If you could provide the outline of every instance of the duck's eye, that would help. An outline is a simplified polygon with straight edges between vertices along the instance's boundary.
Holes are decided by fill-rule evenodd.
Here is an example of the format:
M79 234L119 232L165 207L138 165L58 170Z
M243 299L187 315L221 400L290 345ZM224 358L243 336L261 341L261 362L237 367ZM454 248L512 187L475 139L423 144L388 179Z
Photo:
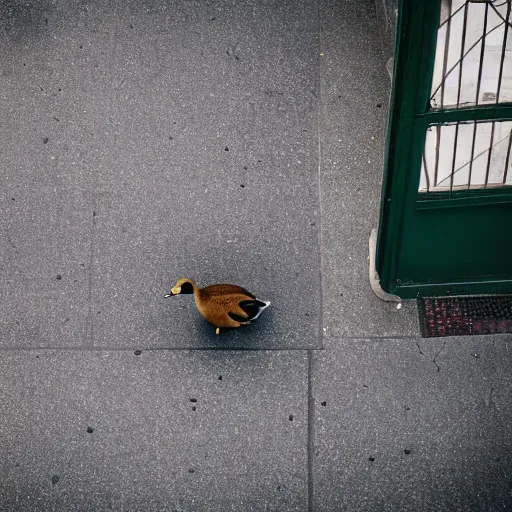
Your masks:
M181 294L193 294L193 287L191 283L186 282L181 285Z

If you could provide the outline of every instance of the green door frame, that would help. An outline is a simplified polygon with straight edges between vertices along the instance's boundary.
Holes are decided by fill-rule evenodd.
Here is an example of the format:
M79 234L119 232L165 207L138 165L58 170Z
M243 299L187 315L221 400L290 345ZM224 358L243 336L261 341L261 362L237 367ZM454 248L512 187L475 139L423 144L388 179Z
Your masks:
M426 131L430 125L460 122L512 120L512 103L453 109L431 110L430 100L440 14L441 0L401 0L399 5L395 51L393 82L386 148L386 154L375 265L380 278L381 287L387 292L404 298L466 294L512 293L512 187L477 190L454 191L448 195L442 192L418 193ZM423 212L430 212L439 222L440 216L458 215L459 221L469 215L476 220L475 229L483 229L483 221L478 221L479 214L488 223L491 214L505 216L511 223L502 227L503 254L510 254L511 264L506 267L501 266L497 272L478 272L451 279L442 271L438 273L431 267L430 274L419 279L404 277L403 268L409 266L412 252L408 248L415 232L415 221L419 229L429 225L421 216ZM420 267L422 258L429 258L423 243L415 243L421 250L417 256ZM474 250L483 253L487 248L474 246ZM445 242L450 246L449 234L444 234ZM444 243L441 236L438 243Z

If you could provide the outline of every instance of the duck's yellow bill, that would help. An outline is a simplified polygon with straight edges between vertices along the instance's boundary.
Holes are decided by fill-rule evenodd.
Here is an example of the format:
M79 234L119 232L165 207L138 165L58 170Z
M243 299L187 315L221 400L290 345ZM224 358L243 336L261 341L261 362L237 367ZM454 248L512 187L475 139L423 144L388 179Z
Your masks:
M180 294L181 292L181 287L175 287L171 289L171 293L166 295L165 295L164 299L165 298Z

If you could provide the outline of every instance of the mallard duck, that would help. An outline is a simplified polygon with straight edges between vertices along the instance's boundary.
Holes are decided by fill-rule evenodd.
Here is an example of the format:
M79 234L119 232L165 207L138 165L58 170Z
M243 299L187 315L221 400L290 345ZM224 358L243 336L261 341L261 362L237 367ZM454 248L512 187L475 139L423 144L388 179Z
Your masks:
M260 316L261 312L269 306L270 302L259 300L244 288L229 284L216 284L200 289L193 280L182 277L165 297L169 297L182 294L193 294L197 309L206 320L216 326L216 334L221 334L221 328L236 328L242 325L248 325Z

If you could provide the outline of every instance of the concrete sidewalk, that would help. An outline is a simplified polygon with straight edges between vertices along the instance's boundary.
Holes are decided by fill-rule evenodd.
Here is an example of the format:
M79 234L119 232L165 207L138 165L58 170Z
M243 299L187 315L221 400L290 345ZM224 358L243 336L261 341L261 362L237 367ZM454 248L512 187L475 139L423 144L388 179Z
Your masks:
M0 511L327 511L512 510L511 336L421 340L415 303L387 304L375 298L368 284L368 237L378 218L389 86L376 7L372 0L222 1L100 1L61 3L47 2L11 2L0 7L0 97L4 119L0 160L1 191L0 430ZM199 316L189 297L162 298L182 275L194 278L201 286L224 280L241 284L273 304L254 326L218 337Z

